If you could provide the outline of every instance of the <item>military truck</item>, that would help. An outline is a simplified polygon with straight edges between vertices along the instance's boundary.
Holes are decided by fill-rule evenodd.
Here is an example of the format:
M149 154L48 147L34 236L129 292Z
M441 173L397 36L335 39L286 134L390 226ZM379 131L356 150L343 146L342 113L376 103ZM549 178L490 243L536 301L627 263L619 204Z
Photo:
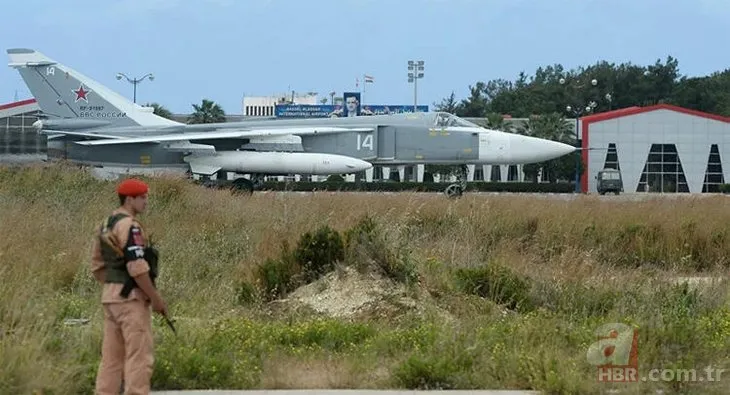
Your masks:
M620 172L616 169L609 168L605 168L599 171L595 178L596 178L597 182L597 192L602 195L606 194L608 192L612 192L618 195L623 191L623 186Z

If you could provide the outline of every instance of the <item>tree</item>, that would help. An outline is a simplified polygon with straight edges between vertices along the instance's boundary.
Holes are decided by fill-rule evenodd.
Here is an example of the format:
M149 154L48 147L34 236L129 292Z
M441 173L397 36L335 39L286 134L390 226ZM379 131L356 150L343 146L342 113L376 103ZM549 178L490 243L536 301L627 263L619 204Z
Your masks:
M465 117L483 117L487 112L487 99L483 96L485 85L483 82L477 82L476 85L469 87L470 91L470 97L460 103L457 109L457 113L454 115Z
M661 103L670 103L697 110L730 116L730 69L705 76L689 77L681 75L678 60L670 55L663 60L658 59L652 64L644 66L628 63L618 64L600 60L594 64L567 70L559 64L538 67L533 76L521 70L513 81L498 79L485 82L479 81L469 87L469 96L461 101L456 108L455 115L470 117L484 117L491 113L508 114L516 118L528 118L533 115L557 112L563 114L567 105L583 106L592 101L596 102L595 112L602 112L634 106L643 106ZM456 99L453 94L442 101L443 107L453 103ZM592 79L599 81L596 87L589 83ZM561 79L565 79L566 84L560 84Z
M512 125L506 122L503 115L498 113L491 112L491 113L486 114L486 126L490 129L497 130L505 132L512 132L513 128Z
M459 109L459 104L456 99L454 91L452 91L449 97L443 99L441 103L439 104L434 103L434 107L436 111L445 112L453 114L456 114Z
M204 98L201 105L192 104L194 111L188 119L188 124L218 123L226 121L225 113L219 105L212 101Z
M721 115L730 116L730 68L703 76L683 76L680 72L679 61L671 55L663 59L657 59L654 63L643 66L628 62L619 64L603 61L569 70L559 64L538 67L532 76L521 70L514 80L496 79L485 82L479 81L469 87L469 95L455 106L455 114L459 116L486 118L486 127L540 137L575 145L575 124L566 120L566 106L583 107L592 101L596 103L593 113L598 113L635 106L644 106L662 103L669 103L692 109ZM548 162L524 165L524 170L528 178L536 179L538 172L542 169L543 179L553 181L564 179L574 181L577 152ZM505 121L502 114L530 120L521 125ZM453 106L457 99L452 92L437 109ZM579 172L585 165L579 161ZM593 79L597 80L597 85L590 84ZM517 125L510 129L507 124Z
M730 116L730 68L720 72L715 72L709 76L688 78L689 77L682 77L677 85L670 103L688 108L701 108L708 112L726 116Z
M159 116L169 119L173 119L173 115L168 109L161 105L157 103L147 103L143 105L146 107L152 107L153 109L153 113Z
M518 134L557 141L575 146L576 142L573 123L569 122L560 114L555 112L538 116L532 116L528 121L516 128ZM523 169L526 178L536 181L538 173L542 170L542 179L551 182L555 182L560 179L569 180L574 180L576 156L580 153L575 153L557 158L549 161L524 165ZM579 166L579 171L583 170Z

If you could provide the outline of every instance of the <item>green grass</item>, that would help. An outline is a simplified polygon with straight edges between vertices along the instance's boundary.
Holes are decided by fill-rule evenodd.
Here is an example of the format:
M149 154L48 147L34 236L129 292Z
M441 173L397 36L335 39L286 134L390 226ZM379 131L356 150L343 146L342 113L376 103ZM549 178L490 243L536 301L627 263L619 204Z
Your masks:
M585 356L599 326L613 321L638 327L640 375L651 369L727 367L730 340L730 312L725 283L698 289L671 282L676 276L724 276L728 268L727 226L730 216L724 196L635 202L602 202L589 196L570 202L510 195L486 197L468 194L456 201L426 195L258 194L247 198L200 187L181 179L152 178L149 211L140 218L161 250L159 287L177 321L177 337L156 317L154 389L324 388L533 389L556 394L602 393L614 387L634 394L662 388L667 393L728 393L730 373L719 382L649 382L614 384L596 382L596 369ZM85 172L61 165L23 168L0 168L0 376L0 393L91 393L99 359L101 339L100 289L88 272L93 227L117 204L113 183L96 180ZM297 288L344 271L346 266L371 279L363 285L390 284L403 292L348 316L329 317L294 301ZM63 325L70 318L90 318L88 326Z

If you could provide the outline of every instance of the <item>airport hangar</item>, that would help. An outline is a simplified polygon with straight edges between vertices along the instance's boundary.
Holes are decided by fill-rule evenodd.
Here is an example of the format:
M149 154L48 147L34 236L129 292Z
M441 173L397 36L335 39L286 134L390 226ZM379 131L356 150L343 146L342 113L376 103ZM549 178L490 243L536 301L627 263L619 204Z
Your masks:
M41 113L35 99L29 99L6 104L0 104L0 158L13 161L22 160L39 160L46 158L46 137L37 133L32 124L38 119L37 116Z
M588 167L582 174L581 185L583 193L596 193L596 175L602 168L613 168L620 171L625 193L649 192L680 193L695 193L720 192L720 187L730 176L730 118L688 109L668 104L660 104L646 107L632 107L586 116L579 120L583 161Z
M596 193L596 173L603 168L614 168L620 171L624 184L624 193L649 192L689 192L694 193L719 192L719 186L730 178L730 163L724 163L730 156L730 118L665 104L645 107L633 107L586 116L579 120L583 160L587 167L581 178L581 188L584 193ZM0 156L16 161L18 157L31 158L22 160L40 160L46 157L46 137L38 134L32 125L41 111L33 98L0 106ZM524 180L515 166L470 166L469 180ZM422 172L412 166L398 169L401 179L415 179L422 182ZM235 121L246 117L239 115L228 115L228 121ZM175 119L184 121L186 115L177 115Z

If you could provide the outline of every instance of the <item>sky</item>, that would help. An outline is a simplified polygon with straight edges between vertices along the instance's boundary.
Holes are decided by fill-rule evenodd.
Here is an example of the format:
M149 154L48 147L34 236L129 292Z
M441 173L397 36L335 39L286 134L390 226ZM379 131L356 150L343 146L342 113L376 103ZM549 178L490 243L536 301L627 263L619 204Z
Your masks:
M537 67L559 63L570 69L603 60L647 65L671 55L679 60L680 74L695 77L730 68L730 52L726 49L730 32L730 0L248 0L122 0L84 1L13 0L2 3L0 42L7 65L6 48L33 48L132 99L133 85L115 78L117 71L134 78L153 72L155 81L144 81L137 86L137 103L158 102L175 113L191 113L193 104L208 98L220 104L227 114L242 114L242 97L313 91L323 96L362 89L362 75L375 77L362 94L363 104L413 105L415 92L407 77L407 60L424 60L424 78L418 81L418 105L433 105L454 92L458 100L466 97L473 83L500 78L514 80L522 70L531 76ZM0 104L32 97L16 70L0 66ZM356 78L361 80L360 88L355 87Z

